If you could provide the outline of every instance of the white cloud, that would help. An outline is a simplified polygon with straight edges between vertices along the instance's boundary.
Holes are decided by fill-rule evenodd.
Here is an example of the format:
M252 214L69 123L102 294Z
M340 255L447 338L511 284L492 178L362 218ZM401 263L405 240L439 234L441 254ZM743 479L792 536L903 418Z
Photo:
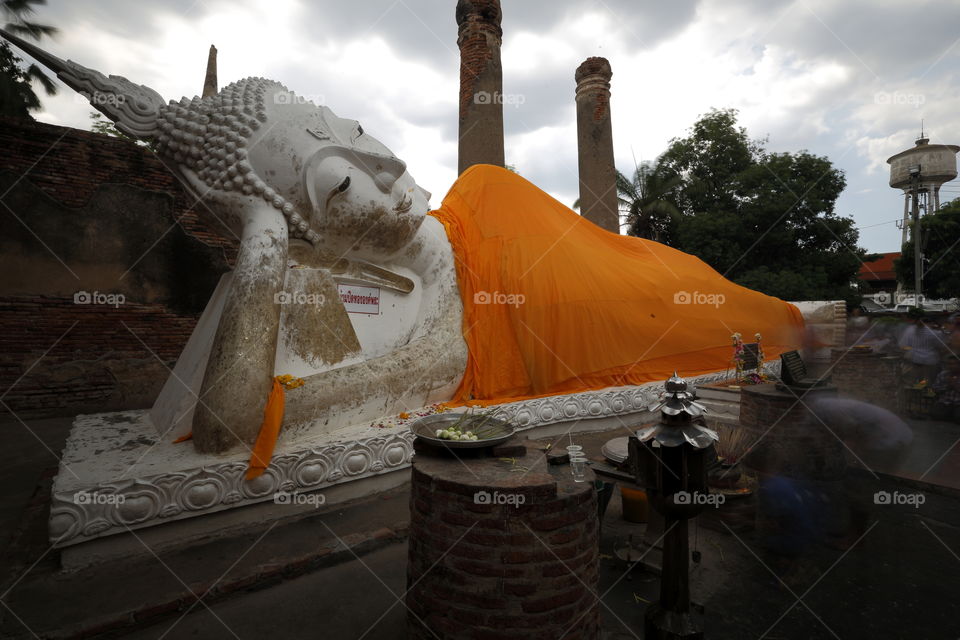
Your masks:
M846 171L849 185L838 206L840 214L852 214L861 226L898 215L900 198L886 186L886 157L913 144L922 117L935 142L960 142L960 83L952 71L960 54L951 20L960 7L946 0L926 0L922 11L937 16L907 47L905 22L917 9L901 2L802 0L735 0L644 10L643 15L629 3L557 1L548 22L538 12L504 6L504 93L524 95L524 105L505 107L506 157L521 173L568 204L577 194L577 170L573 72L588 55L605 55L613 64L612 113L617 167L629 172L635 160L651 160L712 107L735 107L752 137L769 136L768 148L775 151L809 150L828 157ZM366 129L396 151L437 204L456 176L458 65L452 3L437 12L435 2L371 0L369 5L299 0L205 0L199 3L103 4L79 1L45 8L39 18L62 27L61 38L44 44L54 54L152 86L169 100L200 93L209 43L218 45L220 84L248 75L271 76L302 95L319 97L340 115L362 120ZM90 107L75 101L70 90L45 101L39 120L87 128ZM863 243L872 250L894 250L900 237L883 227L864 230ZM654 42L649 21L668 26Z

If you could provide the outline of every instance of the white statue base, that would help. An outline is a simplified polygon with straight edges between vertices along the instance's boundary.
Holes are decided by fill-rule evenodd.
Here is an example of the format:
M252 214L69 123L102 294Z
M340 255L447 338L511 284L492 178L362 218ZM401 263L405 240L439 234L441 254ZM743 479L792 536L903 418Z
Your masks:
M51 544L62 548L113 535L267 502L302 502L310 508L321 500L325 506L387 489L407 481L407 471L413 452L410 424L415 418L396 424L388 420L345 428L321 436L307 437L302 432L279 439L270 465L264 474L252 481L244 480L249 454L245 449L223 454L199 454L189 442L174 444L159 437L147 410L77 416L71 431L54 484L49 529ZM502 404L501 413L519 427L518 433L533 438L635 427L656 419L655 408L663 386L661 381L637 387L623 387ZM690 379L697 386L728 378L729 373L724 371ZM356 485L348 492L339 487L346 484ZM768 369L774 372L776 363L768 363ZM303 494L298 498L289 498L289 494ZM280 504L288 508L302 505ZM283 515L297 512L280 510Z

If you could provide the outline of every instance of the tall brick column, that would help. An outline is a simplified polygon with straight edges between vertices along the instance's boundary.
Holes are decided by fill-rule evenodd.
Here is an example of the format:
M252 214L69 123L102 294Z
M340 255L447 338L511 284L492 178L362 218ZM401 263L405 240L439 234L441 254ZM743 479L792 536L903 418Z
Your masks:
M202 97L203 98L214 95L218 92L217 65L217 50L215 46L211 45L209 51Z
M474 164L488 164L504 166L504 145L502 91L502 72L500 50L502 34L501 23L501 10L499 0L459 0L456 9L456 18L458 26L458 44L461 55L460 78L459 133L458 172L461 173Z
M619 220L610 110L610 82L612 71L608 61L601 57L589 57L578 67L575 74L578 141L580 196L580 211L583 216L608 231L619 233Z

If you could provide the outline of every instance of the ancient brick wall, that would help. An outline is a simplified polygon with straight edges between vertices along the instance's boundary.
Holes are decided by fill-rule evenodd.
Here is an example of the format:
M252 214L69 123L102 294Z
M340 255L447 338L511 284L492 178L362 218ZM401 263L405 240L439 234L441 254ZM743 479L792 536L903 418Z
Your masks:
M209 245L221 248L229 258L235 254L235 243L223 235L225 231L212 228L200 220L197 211L203 207L181 187L181 183L156 155L129 141L86 131L15 118L0 117L0 171L7 170L30 181L59 202L69 207L80 207L87 203L102 184L124 184L171 194L175 200L175 217L179 225L192 236Z
M221 274L229 268L236 246L205 223L175 176L152 152L126 140L27 120L0 118L0 270L0 391L4 398L0 411L11 410L20 416L67 414L150 407L180 353Z

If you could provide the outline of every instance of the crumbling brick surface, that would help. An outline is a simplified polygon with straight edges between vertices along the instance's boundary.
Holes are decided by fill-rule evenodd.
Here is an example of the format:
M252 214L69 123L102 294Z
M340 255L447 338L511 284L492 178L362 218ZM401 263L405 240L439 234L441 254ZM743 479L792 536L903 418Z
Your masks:
M52 262L57 275L83 289L83 276L72 274L70 265L58 266L61 252L50 249L53 237L38 238L35 230L57 224L35 216L90 215L106 185L125 185L151 193L160 192L172 196L172 212L167 198L142 200L167 203L166 207L131 214L169 231L157 239L157 247L173 247L178 253L157 261L157 248L132 265L122 284L128 292L124 304L78 304L66 292L32 291L8 278L0 295L0 385L4 403L0 412L11 410L19 416L62 415L151 406L192 331L212 284L235 256L235 244L209 227L199 216L192 197L182 187L177 177L151 151L126 140L26 119L0 118L0 172L8 178L0 213L9 217L9 228L22 232L18 238L3 237L6 257L21 256L25 268L46 275ZM73 269L99 264L97 255L84 255L87 246L120 246L133 241L121 234L96 242L76 237ZM147 265L172 263L208 272L168 273L151 265L151 279L139 279ZM75 225L87 235L103 233L102 220L94 216ZM177 308L156 299L173 290L187 303ZM185 242L170 243L178 233L202 249L187 256ZM30 193L48 195L58 206L53 208L40 197L24 197ZM61 233L57 241L68 242L72 237ZM34 281L43 284L45 276L34 276Z
M100 185L107 183L127 184L145 189L168 192L176 198L175 216L184 230L206 244L223 248L230 260L235 254L235 241L221 234L203 221L198 213L202 206L184 188L172 169L164 164L154 153L129 141L87 131L52 125L27 119L0 117L0 170L6 169L29 180L62 204L73 207L84 206Z
M414 460L411 491L411 526L409 542L408 583L413 585L407 596L411 638L597 638L599 634L598 565L599 558L597 500L591 476L586 483L573 483L568 465L548 465L542 452L531 450L527 455L509 459L492 456L456 459L419 450Z

